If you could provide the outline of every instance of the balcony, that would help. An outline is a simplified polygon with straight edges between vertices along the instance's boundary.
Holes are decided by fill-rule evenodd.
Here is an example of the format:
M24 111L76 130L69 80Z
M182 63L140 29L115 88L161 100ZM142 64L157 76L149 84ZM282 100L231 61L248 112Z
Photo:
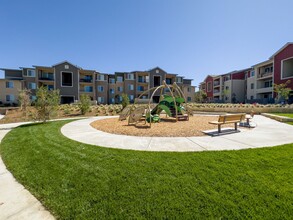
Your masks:
M220 89L214 89L213 91L214 95L216 93L220 93Z
M52 73L43 73L39 75L38 80L41 81L54 81L54 74Z
M262 87L264 88L259 88L255 91L258 93L269 93L273 92L273 87Z
M92 83L93 81L93 79L91 78L82 78L78 81L80 81L80 83Z
M260 73L258 76L258 81L260 79L264 79L271 78L273 76L273 72L268 72L266 73Z
M81 88L80 91L80 92L85 93L92 93L93 91L93 87L83 87L85 88Z
M216 87L220 86L220 82L218 81L214 81L213 86Z

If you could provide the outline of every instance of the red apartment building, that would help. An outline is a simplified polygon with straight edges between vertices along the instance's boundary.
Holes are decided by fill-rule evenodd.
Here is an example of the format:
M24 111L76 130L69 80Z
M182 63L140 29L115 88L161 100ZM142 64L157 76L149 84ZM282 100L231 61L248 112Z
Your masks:
M293 42L289 42L281 48L266 61L254 65L250 68L219 75L208 75L203 82L200 83L199 88L207 93L208 101L213 102L239 103L252 102L267 103L274 102L277 94L274 93L273 85L284 83L290 80L288 86L291 90L290 96L288 102L293 104Z

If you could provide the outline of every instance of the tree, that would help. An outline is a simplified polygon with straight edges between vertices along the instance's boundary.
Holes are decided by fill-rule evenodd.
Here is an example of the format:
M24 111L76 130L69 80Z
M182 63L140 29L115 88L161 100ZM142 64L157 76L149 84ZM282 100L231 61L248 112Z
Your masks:
M123 109L128 105L130 104L129 98L127 94L123 93L122 96L122 109Z
M291 89L287 87L289 83L290 85L290 82L292 81L288 80L284 83L280 84L274 84L274 92L278 93L276 98L279 102L282 98L283 99L286 101L288 100Z
M206 101L207 97L207 96L206 92L205 92L201 90L196 92L195 93L195 102L201 103Z
M31 105L31 102L30 97L31 91L27 89L22 89L24 90L20 90L19 93L18 99L20 106L21 112L22 110L24 114L27 119L27 107Z
M49 91L47 87L43 87L43 86L38 89L37 88L36 97L36 105L37 115L37 119L41 121L46 122L46 120L50 119L52 115L53 115L56 113L60 100L59 90L51 90Z
M78 106L80 110L82 115L83 115L87 112L89 111L90 107L90 97L88 95L84 94L83 93L80 97L80 103L79 101Z

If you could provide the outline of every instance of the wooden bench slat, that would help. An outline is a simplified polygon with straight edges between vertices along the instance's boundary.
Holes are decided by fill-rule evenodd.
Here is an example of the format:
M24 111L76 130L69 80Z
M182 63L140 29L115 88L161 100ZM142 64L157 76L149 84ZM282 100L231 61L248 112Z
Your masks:
M220 134L221 130L221 125L224 124L234 123L235 129L236 131L237 129L237 123L242 121L245 120L245 115L247 114L233 114L229 115L220 115L218 119L218 121L210 121L209 124L213 124L218 125L218 131Z

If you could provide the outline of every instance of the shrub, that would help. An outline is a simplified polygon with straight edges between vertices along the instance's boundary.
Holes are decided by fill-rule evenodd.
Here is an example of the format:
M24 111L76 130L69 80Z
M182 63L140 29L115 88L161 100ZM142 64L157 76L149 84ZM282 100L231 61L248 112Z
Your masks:
M84 94L83 93L80 97L80 102L78 103L78 107L81 112L82 116L83 115L89 111L90 107L90 99L88 95Z

